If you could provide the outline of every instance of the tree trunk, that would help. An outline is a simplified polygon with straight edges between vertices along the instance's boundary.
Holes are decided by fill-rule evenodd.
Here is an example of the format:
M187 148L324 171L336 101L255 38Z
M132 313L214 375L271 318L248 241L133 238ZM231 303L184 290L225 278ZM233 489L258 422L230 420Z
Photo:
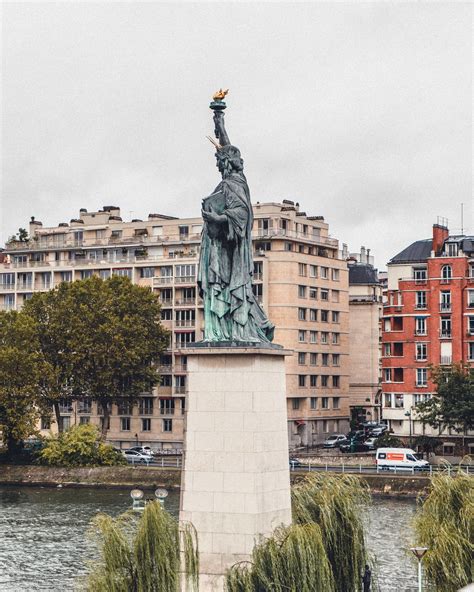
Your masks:
M60 433L64 430L62 425L60 411L59 404L58 400L53 403L53 407L56 421L58 430L58 433Z

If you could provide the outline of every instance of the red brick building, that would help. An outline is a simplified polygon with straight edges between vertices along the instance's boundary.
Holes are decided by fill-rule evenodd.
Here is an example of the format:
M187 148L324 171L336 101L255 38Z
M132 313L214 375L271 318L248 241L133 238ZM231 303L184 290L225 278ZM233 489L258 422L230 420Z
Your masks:
M432 395L433 385L429 379L428 366L449 364L462 361L474 363L474 236L450 236L446 224L434 224L432 238L416 241L394 257L388 264L388 284L387 301L384 305L382 336L382 367L383 417L397 436L408 438L425 433L436 435L430 427L423 428L421 422L417 421L413 406ZM454 453L453 445L455 434L440 434L445 441L444 454Z

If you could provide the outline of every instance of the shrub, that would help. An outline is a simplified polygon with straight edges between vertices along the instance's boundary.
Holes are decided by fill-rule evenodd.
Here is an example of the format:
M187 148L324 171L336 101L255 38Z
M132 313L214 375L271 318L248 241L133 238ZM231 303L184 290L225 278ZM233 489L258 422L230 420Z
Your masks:
M86 466L110 466L127 464L126 461L120 453L115 451L112 446L108 445L101 441L98 429L94 426L90 424L84 424L72 428L46 440L44 447L39 453L38 457L40 464L55 466L73 467Z

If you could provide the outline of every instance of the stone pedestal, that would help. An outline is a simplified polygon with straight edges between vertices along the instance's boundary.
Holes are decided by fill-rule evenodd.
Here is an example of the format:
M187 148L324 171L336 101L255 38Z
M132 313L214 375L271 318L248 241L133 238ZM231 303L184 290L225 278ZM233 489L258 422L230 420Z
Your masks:
M186 350L188 371L187 418L184 445L184 462L180 506L180 520L192 521L198 533L200 557L200 590L205 592L224 591L224 571L240 560L248 560L258 535L269 535L278 525L291 523L291 514L284 356L290 352L275 348L229 348L198 348Z

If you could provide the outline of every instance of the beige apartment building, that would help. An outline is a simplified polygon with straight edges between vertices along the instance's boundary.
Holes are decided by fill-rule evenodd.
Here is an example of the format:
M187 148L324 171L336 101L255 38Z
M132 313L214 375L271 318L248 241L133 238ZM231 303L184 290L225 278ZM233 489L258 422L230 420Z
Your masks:
M350 382L349 389L351 418L362 421L380 421L382 405L381 394L381 353L382 327L381 322L383 311L383 287L379 279L377 270L373 267L373 259L370 255L370 251L362 247L360 253L352 254L348 257L349 275L349 335L349 363Z
M47 228L32 217L27 242L12 240L6 246L0 266L0 310L18 309L34 292L52 289L60 283L83 279L96 275L105 279L115 274L129 277L134 283L148 287L159 294L162 306L162 322L172 332L169 348L158 361L162 379L161 384L141 398L139 405L113 406L108 440L122 448L137 443L150 445L156 448L182 448L187 390L186 346L203 337L203 316L202 303L197 292L196 279L202 222L200 218L180 218L151 213L146 220L123 221L118 207L108 206L96 212L80 211L78 218ZM321 216L308 216L291 201L285 200L281 203L255 203L254 208L254 292L276 327L275 342L295 352L286 361L289 447L318 444L330 433L344 431L348 428L349 408L349 324L348 269L337 240L329 237L328 225ZM61 406L63 426L92 422L100 425L102 410L93 402L87 399ZM42 426L47 434L49 425Z

